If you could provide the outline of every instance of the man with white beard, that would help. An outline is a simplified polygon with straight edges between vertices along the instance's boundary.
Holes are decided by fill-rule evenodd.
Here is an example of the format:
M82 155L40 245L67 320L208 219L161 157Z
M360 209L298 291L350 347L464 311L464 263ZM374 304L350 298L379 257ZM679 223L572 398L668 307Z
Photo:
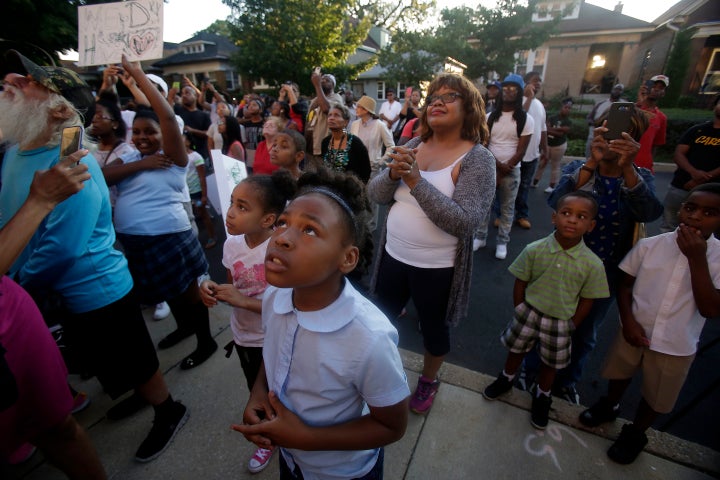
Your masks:
M154 459L165 450L188 417L187 407L172 399L159 368L159 363L139 306L132 292L133 282L124 256L112 247L115 242L108 191L103 175L94 158L86 152L81 162L87 165L91 177L80 192L59 204L42 223L8 273L21 285L39 298L51 293L59 295L69 314L63 326L68 335L74 337L82 361L97 377L106 392L114 399L133 389L154 407L155 413L153 427L136 452L136 460L144 462ZM63 128L89 122L94 112L94 100L88 85L73 71L58 67L40 67L14 50L9 50L5 56L3 90L0 94L0 127L6 140L13 144L6 153L2 168L3 185L0 191L0 228L9 221L27 198L35 172L50 168L60 160L59 144Z

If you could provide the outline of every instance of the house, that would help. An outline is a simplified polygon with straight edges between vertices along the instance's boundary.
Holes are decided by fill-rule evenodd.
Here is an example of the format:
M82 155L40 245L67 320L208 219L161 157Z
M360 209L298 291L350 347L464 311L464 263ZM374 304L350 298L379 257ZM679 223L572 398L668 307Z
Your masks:
M678 31L683 28L692 28L694 32L689 54L691 65L682 81L681 95L710 95L720 92L720 2L716 0L682 0L650 23L623 14L621 1L612 11L587 3L583 0L553 0L540 2L532 20L536 22L547 21L564 11L570 10L558 24L557 33L535 50L519 52L515 72L522 74L532 70L539 71L543 78L543 95L548 96L559 94L588 97L595 99L604 97L616 82L623 83L628 87L635 87L652 76L664 72Z
M180 43L176 52L166 56L161 60L154 63L153 67L162 70L162 76L169 82L181 81L182 76L187 76L195 85L200 85L203 79L207 78L220 90L231 91L240 87L240 77L231 63L231 57L238 47L230 40L225 37L203 31L191 38Z

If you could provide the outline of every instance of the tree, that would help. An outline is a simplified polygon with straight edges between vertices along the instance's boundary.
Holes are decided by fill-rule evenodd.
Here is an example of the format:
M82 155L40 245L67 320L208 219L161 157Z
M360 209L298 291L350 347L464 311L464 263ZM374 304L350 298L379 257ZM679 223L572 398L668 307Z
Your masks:
M336 70L352 77L367 67L364 63L348 67L345 62L367 36L371 23L366 19L347 21L354 0L321 0L312 4L312 8L304 0L222 0L234 10L230 20L232 38L240 48L234 61L240 73L253 80L263 79L270 84L278 84L289 79L295 81L304 88L309 88L309 78L312 67L321 66L324 71L332 73ZM341 77L339 83L346 79Z
M393 44L381 55L380 64L399 79L416 83L416 79L426 79L428 73L435 70L439 61L447 57L453 58L467 65L465 73L470 79L485 76L494 71L502 74L514 70L515 52L533 49L543 43L552 33L560 18L548 22L534 23L530 20L539 0L500 0L494 8L488 8L481 5L474 9L465 6L441 11L439 26L433 30L418 32L399 32L393 39ZM430 55L418 55L419 50L427 51Z
M683 84L686 74L690 69L690 57L692 37L696 30L693 28L685 28L676 33L674 39L664 72L669 78L674 80L666 90L665 95L660 103L661 106L676 107L682 91Z
M227 20L216 20L206 28L196 32L193 36L196 36L204 32L214 34L228 38L232 37L231 36L231 27Z
M372 0L357 0L351 8L351 12L354 18L363 19L368 19L372 25L388 29L394 33L398 30L402 29L406 29L419 24L435 9L436 4L435 0L384 1Z

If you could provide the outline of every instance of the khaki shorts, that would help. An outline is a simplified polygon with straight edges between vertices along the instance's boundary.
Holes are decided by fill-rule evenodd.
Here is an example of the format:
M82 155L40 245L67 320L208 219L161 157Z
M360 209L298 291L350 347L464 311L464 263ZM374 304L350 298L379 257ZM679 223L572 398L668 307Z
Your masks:
M642 394L644 399L653 410L659 413L668 413L672 411L688 373L695 356L675 356L650 350L644 347L635 347L626 342L620 330L608 352L601 373L604 379L619 380L632 378L639 368L642 372Z

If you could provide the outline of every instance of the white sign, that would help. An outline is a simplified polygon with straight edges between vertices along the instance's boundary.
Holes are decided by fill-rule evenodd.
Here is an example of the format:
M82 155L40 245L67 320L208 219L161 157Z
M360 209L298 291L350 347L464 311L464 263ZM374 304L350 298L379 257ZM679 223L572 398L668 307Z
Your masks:
M206 178L208 193L208 197L215 210L221 213L224 224L227 212L230 206L230 199L234 187L248 176L245 163L228 156L222 154L220 150L211 150L211 156L215 173Z
M163 0L132 0L123 2L78 7L78 49L80 66L112 64L120 63L123 52L131 61L163 58Z

